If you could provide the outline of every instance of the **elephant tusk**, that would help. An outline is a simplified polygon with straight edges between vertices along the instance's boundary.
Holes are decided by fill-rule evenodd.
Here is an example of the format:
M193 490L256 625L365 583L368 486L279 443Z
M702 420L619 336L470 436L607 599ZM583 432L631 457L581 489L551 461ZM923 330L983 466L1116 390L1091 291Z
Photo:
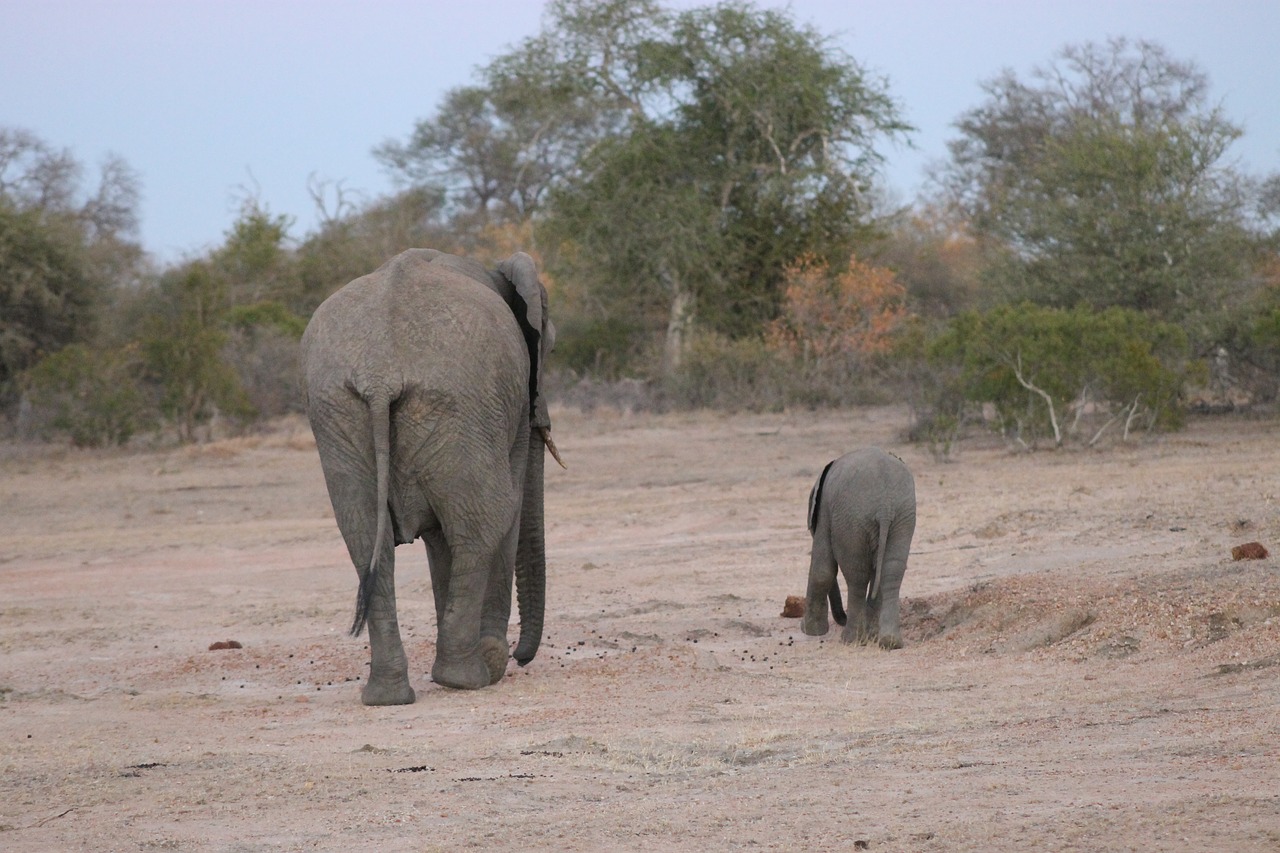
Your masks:
M538 429L547 448L557 463L563 468L567 470L567 466L562 459L550 434L550 428L540 427Z

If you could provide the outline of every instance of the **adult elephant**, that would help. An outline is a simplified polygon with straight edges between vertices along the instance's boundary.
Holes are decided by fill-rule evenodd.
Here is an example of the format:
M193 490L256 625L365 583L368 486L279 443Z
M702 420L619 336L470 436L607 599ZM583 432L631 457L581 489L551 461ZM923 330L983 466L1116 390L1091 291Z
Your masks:
M517 585L521 630L514 656L521 666L534 659L542 632L545 585L543 514L543 444L550 448L550 421L540 387L542 363L554 344L554 328L548 317L546 293L530 256L519 252L490 271L474 260L418 248L396 256L374 272L346 284L317 308L302 338L301 353L307 408L336 520L360 579L352 635L368 625L372 667L361 698L368 705L405 704L415 701L396 615L393 546L422 538L426 545L437 614L437 650L431 678L446 687L475 689L497 682L506 670L513 572Z

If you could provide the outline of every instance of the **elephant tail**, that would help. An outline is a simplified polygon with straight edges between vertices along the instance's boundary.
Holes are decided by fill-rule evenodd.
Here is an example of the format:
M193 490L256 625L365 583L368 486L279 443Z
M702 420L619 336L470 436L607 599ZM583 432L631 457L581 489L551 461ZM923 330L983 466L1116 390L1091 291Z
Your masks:
M390 431L390 400L385 392L376 392L368 398L370 412L376 475L377 514L376 529L368 571L361 573L354 620L350 632L352 636L358 636L363 630L368 619L370 606L378 580L378 562L389 527Z
M875 559L874 577L871 585L870 598L877 600L883 571L884 556L887 546L888 537L892 523L892 515L884 513L878 518L879 538Z

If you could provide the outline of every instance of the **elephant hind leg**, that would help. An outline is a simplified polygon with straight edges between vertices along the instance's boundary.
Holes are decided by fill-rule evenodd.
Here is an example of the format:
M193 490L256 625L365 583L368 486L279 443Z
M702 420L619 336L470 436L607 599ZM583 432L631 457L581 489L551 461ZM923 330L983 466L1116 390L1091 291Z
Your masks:
M476 656L465 658L437 658L431 670L432 681L445 687L462 690L474 690L489 686L492 682L490 672L484 660Z
M877 639L876 623L865 600L855 600L851 597L848 620L842 632L841 639L843 643L864 645Z
M836 559L830 545L829 534L829 522L824 518L820 518L814 533L802 628L804 633L811 636L823 636L829 631L828 603L833 593L838 596Z
M441 531L431 531L423 535L427 551L437 616L440 620L448 607L450 581L452 574L452 556ZM504 635L483 633L480 642L480 654L487 670L490 684L497 683L505 674L509 651ZM447 672L444 677L449 678Z
M503 677L508 653L506 639L521 490L511 468L510 440L503 423L491 418L482 421L479 431L466 422L439 412L412 445L400 448L401 455L418 462L413 484L430 513L431 525L413 530L426 541L436 605L437 636L436 657L431 670L433 681L453 689L479 689Z
M842 642L864 644L875 641L876 636L876 623L868 597L868 591L872 578L874 549L867 545L861 535L843 539L836 549L840 566L848 587L847 618L841 637Z
M485 627L483 616L486 604L492 600L489 591L492 584L506 582L505 600L509 611L511 572L507 570L504 577L495 577L494 564L504 559L499 542L479 548L453 549L448 590L441 596L447 603L437 615L437 654L432 670L432 680L445 686L460 689L476 689L496 683L503 678L510 655L505 632L499 633L496 626Z
M400 636L396 606L394 571L394 544L388 540L379 559L379 567L370 601L368 625L371 656L369 679L362 691L362 702L367 705L386 705L409 704L415 702L415 694L409 682L407 657Z
M364 614L368 630L371 658L369 678L362 691L362 702L371 705L408 704L416 699L409 680L407 659L400 636L396 611L394 571L394 542L392 536L385 536L376 559L377 572L371 577L377 526L375 468L372 447L365 444L360 434L343 431L339 426L355 420L348 411L345 417L313 417L312 421L327 486L339 528L360 581L359 600L368 602ZM360 406L358 399L352 397L349 405Z
M416 694L406 677L389 683L385 681L376 681L371 677L363 689L361 695L361 703L368 706L383 706L413 704L416 700Z
M898 515L890 528L881 565L882 581L876 605L877 613L878 641L881 648L892 650L903 648L900 621L900 592L906 569L915 526L915 515L913 511Z
M889 650L903 648L900 623L900 589L905 567L905 559L891 556L885 560L883 567L886 582L881 587L879 600L875 602L876 623L878 630L878 642L880 647Z

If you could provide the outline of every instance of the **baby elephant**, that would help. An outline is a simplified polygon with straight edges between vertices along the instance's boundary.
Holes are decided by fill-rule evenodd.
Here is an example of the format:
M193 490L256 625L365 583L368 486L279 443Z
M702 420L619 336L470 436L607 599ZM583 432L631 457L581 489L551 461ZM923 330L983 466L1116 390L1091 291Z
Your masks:
M853 451L827 465L810 494L808 524L813 540L803 630L809 636L828 633L827 599L836 622L844 626L842 641L864 643L876 640L883 649L902 648L899 614L899 595L916 522L916 502L913 476L899 458L876 448ZM836 577L837 566L843 571L849 590L849 618L845 618Z

